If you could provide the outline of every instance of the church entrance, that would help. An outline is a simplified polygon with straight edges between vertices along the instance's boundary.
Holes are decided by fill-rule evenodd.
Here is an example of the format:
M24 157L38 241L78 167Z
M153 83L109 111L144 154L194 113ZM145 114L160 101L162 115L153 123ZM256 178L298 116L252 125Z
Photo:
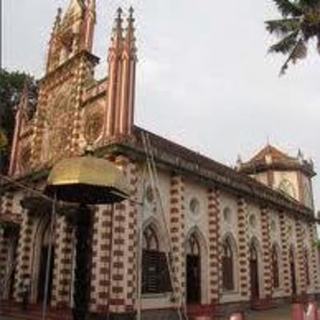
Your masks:
M187 278L187 287L186 285L187 293L187 304L201 304L201 262L200 247L197 239L195 235L191 235L188 242L187 251L186 262L187 266L186 270Z
M48 276L48 297L47 301L49 305L51 300L51 295L53 280L54 258L54 240L51 234L50 225L50 220L43 220L39 223L38 230L36 240L35 251L31 284L34 284L32 291L32 301L36 302L41 303L45 300L45 294L46 280L47 270L49 271ZM50 247L51 246L51 255L49 258Z
M48 288L48 300L47 298L48 304L51 300L51 295L53 278L54 256L54 251L52 247L52 249L50 261L49 260L48 262L49 249L49 245L43 245L41 249L40 264L39 269L38 290L38 303L43 302L45 298L44 294L45 294L46 277L47 267L47 263L49 262L49 269Z
M290 270L291 278L292 294L293 298L295 297L297 293L296 280L295 264L294 259L294 250L291 246L290 250L289 257Z
M14 297L14 287L16 271L17 261L17 253L18 241L18 237L15 237L13 240L11 254L9 258L10 259L9 268L9 292L8 296L9 300L12 300Z
M258 253L255 243L254 245L253 241L250 247L250 270L251 290L251 299L252 301L259 300L259 274L258 257Z

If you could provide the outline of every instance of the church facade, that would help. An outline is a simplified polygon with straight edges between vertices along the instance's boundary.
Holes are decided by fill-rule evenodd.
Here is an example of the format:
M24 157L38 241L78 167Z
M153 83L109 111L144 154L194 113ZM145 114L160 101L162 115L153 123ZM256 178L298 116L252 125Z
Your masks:
M40 80L36 110L31 114L27 87L17 109L15 131L10 164L9 177L15 183L3 182L1 200L0 269L2 301L21 301L21 283L26 276L30 279L29 301L33 304L41 303L44 298L46 268L49 261L48 299L50 307L57 310L68 310L74 307L74 280L76 267L74 226L68 214L63 212L55 217L53 235L50 230L51 206L40 197L51 167L62 158L83 155L88 145L93 147L95 155L112 161L125 173L130 185L130 199L118 204L92 207L89 237L90 248L88 295L88 312L93 319L109 315L115 318L133 318L141 307L143 316L162 317L184 315L214 319L233 309L262 309L294 300L315 299L320 289L318 253L315 244L317 237L312 187L312 178L315 174L312 161L306 160L300 152L297 157L291 157L271 145L265 147L248 162L239 161L233 169L136 126L134 122L135 87L137 52L135 41L133 10L129 9L125 23L123 10L118 10L109 48L107 77L98 81L94 78L94 70L99 60L92 52L93 39L96 16L95 0L71 0L66 12L58 11L49 43L45 76ZM146 136L152 152L152 160L156 168L156 184L152 175L147 175L148 157L144 141ZM48 260L49 246L52 246L52 258Z

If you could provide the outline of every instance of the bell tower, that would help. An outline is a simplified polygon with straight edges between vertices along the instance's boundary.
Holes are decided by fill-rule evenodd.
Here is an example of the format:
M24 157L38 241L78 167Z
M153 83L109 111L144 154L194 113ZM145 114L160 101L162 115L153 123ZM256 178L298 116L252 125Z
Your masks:
M62 11L59 7L49 43L46 72L49 73L57 68L67 61L81 52L84 51L91 53L92 49L94 30L96 19L96 12L95 14L96 7L95 0L89 0L85 1L81 0L71 0L67 10L62 17Z
M82 146L81 130L83 94L88 86L95 82L94 75L94 68L100 60L92 54L93 41L96 18L96 0L69 0L69 5L63 13L59 7L55 20L49 43L46 65L46 72L39 85L39 97L36 115L34 121L34 131L32 141L32 163L34 167L48 166L62 157L80 154Z
M245 162L238 160L237 166L237 170L248 175L271 188L276 190L312 209L314 208L314 204L312 186L312 178L316 175L312 160L306 160L300 150L295 158L288 155L272 145L268 144L253 157L249 161Z

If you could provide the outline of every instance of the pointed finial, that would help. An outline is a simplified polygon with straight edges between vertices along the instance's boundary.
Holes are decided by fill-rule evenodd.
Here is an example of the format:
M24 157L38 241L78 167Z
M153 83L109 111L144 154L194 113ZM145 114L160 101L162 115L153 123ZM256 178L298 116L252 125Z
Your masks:
M117 16L115 20L115 25L113 29L113 33L112 40L117 44L114 44L115 47L119 46L119 41L122 41L123 37L123 30L122 23L123 21L122 16L122 12L123 12L121 7L120 6L117 10Z
M90 11L94 11L95 13L96 7L96 0L88 0L86 4L86 6Z
M69 0L69 6L64 16L64 20L68 20L68 18L74 15L82 13L85 8L85 5L84 0Z
M129 9L129 13L128 20L127 18L128 23L126 31L125 41L127 49L132 52L135 51L135 39L134 32L135 34L134 22L135 20L133 16L134 12L134 10L132 6Z
M129 19L133 19L133 16L134 10L132 6L130 6L129 11Z
M271 136L267 135L267 146L270 146L270 137Z
M57 12L54 24L53 31L55 32L58 28L60 25L61 22L62 10L60 6L57 10Z
M121 20L122 22L122 12L123 12L121 7L118 7L117 12L117 20L120 21Z
M115 21L115 31L121 31L122 33L122 20L123 22L122 16L122 12L123 12L121 7L120 6L117 10L117 17Z
M309 163L312 168L314 168L314 163L312 158L310 157L309 159Z
M128 29L131 29L129 28L133 29L133 24L135 20L133 14L134 16L134 10L132 6L129 9L129 15L127 21L128 19Z
M300 148L299 147L297 157L299 162L303 162L304 158L304 156Z
M242 159L240 154L238 154L236 162L236 165L235 167L238 171L241 167L242 163Z

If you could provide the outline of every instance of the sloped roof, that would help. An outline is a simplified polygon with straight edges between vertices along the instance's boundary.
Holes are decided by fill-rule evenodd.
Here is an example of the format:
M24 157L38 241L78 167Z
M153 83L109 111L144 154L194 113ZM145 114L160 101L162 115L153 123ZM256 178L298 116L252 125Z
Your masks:
M291 213L313 220L313 211L294 199L288 197L282 193L272 189L257 181L246 174L235 170L174 142L169 140L136 126L134 126L132 136L123 136L113 137L96 153L102 155L108 153L130 154L131 157L135 156L145 158L145 152L142 139L143 134L148 135L153 151L153 155L156 162L161 166L170 167L174 172L181 173L200 180L205 183L212 186L219 186L219 188L231 190L236 194L250 197L252 199L259 200L263 203L268 203L271 207L276 206L279 210L284 209Z
M250 163L263 161L265 161L267 155L268 156L272 156L270 157L274 160L280 160L284 161L286 160L290 161L295 159L289 156L285 153L281 151L277 148L269 144L268 144L261 150L252 158L247 162Z
M248 161L240 164L239 171L243 173L250 174L261 172L268 170L298 170L304 172L307 176L312 177L316 174L314 171L312 163L303 159L299 159L299 157L292 157L275 147L269 144L268 144Z

